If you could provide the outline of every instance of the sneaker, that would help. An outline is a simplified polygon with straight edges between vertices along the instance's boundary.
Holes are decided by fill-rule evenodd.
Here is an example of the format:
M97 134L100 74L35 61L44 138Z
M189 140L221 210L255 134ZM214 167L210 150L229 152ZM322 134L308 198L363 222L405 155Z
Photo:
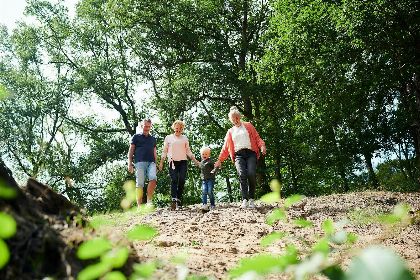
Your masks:
M177 199L176 204L177 209L181 209L182 208L182 204L181 200Z
M248 207L251 208L255 208L254 200L252 199L250 199L249 202Z
M176 210L177 206L177 204L175 200L172 200L171 203L171 210Z
M211 205L210 208L210 210L214 210L215 209L215 205Z
M242 202L241 206L239 207L243 209L246 208L247 208L248 204L246 199L245 198Z
M201 207L202 210L208 210L208 206L204 204L202 204Z

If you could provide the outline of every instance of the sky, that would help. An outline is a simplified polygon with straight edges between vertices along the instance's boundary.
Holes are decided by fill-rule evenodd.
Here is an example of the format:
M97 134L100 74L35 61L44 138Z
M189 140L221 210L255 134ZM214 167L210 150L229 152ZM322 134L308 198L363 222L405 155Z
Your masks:
M0 0L0 24L7 26L10 32L16 25L16 21L21 21L30 22L31 19L24 16L24 9L26 5L26 0ZM71 16L74 15L75 6L78 0L64 0L65 4L69 10ZM56 0L50 0L54 3L59 2Z

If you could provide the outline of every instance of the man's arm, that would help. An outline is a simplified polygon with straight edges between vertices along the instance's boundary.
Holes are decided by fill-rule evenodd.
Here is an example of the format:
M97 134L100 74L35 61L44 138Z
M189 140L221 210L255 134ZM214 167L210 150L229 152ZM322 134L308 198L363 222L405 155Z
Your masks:
M134 170L133 165L133 157L135 149L135 145L134 144L130 144L129 150L128 153L128 171L131 173L133 173Z

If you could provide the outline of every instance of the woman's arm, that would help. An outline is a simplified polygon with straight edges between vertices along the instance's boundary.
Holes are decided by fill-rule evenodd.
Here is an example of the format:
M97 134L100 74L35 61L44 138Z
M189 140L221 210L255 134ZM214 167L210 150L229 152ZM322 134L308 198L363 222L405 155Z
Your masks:
M168 145L167 137L165 137L164 144L162 152L161 159L159 165L159 170L160 172L163 168L163 164L165 159L166 159L168 151L169 143Z

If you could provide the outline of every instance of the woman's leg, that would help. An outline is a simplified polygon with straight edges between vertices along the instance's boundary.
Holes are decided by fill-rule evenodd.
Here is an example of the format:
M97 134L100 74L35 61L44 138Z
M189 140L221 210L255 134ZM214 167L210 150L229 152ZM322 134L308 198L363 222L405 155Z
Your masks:
M246 158L247 170L247 176L249 188L249 197L250 199L254 199L255 197L256 183L256 165L257 159L256 161L256 156L255 152L249 152L249 155L247 159Z
M239 178L240 185L241 189L242 198L244 201L244 199L248 200L249 196L248 189L248 183L247 168L247 164L246 159L242 153L238 153L235 157L235 167L236 167Z
M177 165L176 162L172 161L169 165L169 173L171 180L171 194L172 200L176 200L178 197L177 198L178 186L178 182L179 178L178 173L176 166Z
M178 167L175 169L178 169L178 180L177 197L180 205L182 205L183 190L184 190L185 183L187 171L187 162L186 160L182 160L178 162Z

